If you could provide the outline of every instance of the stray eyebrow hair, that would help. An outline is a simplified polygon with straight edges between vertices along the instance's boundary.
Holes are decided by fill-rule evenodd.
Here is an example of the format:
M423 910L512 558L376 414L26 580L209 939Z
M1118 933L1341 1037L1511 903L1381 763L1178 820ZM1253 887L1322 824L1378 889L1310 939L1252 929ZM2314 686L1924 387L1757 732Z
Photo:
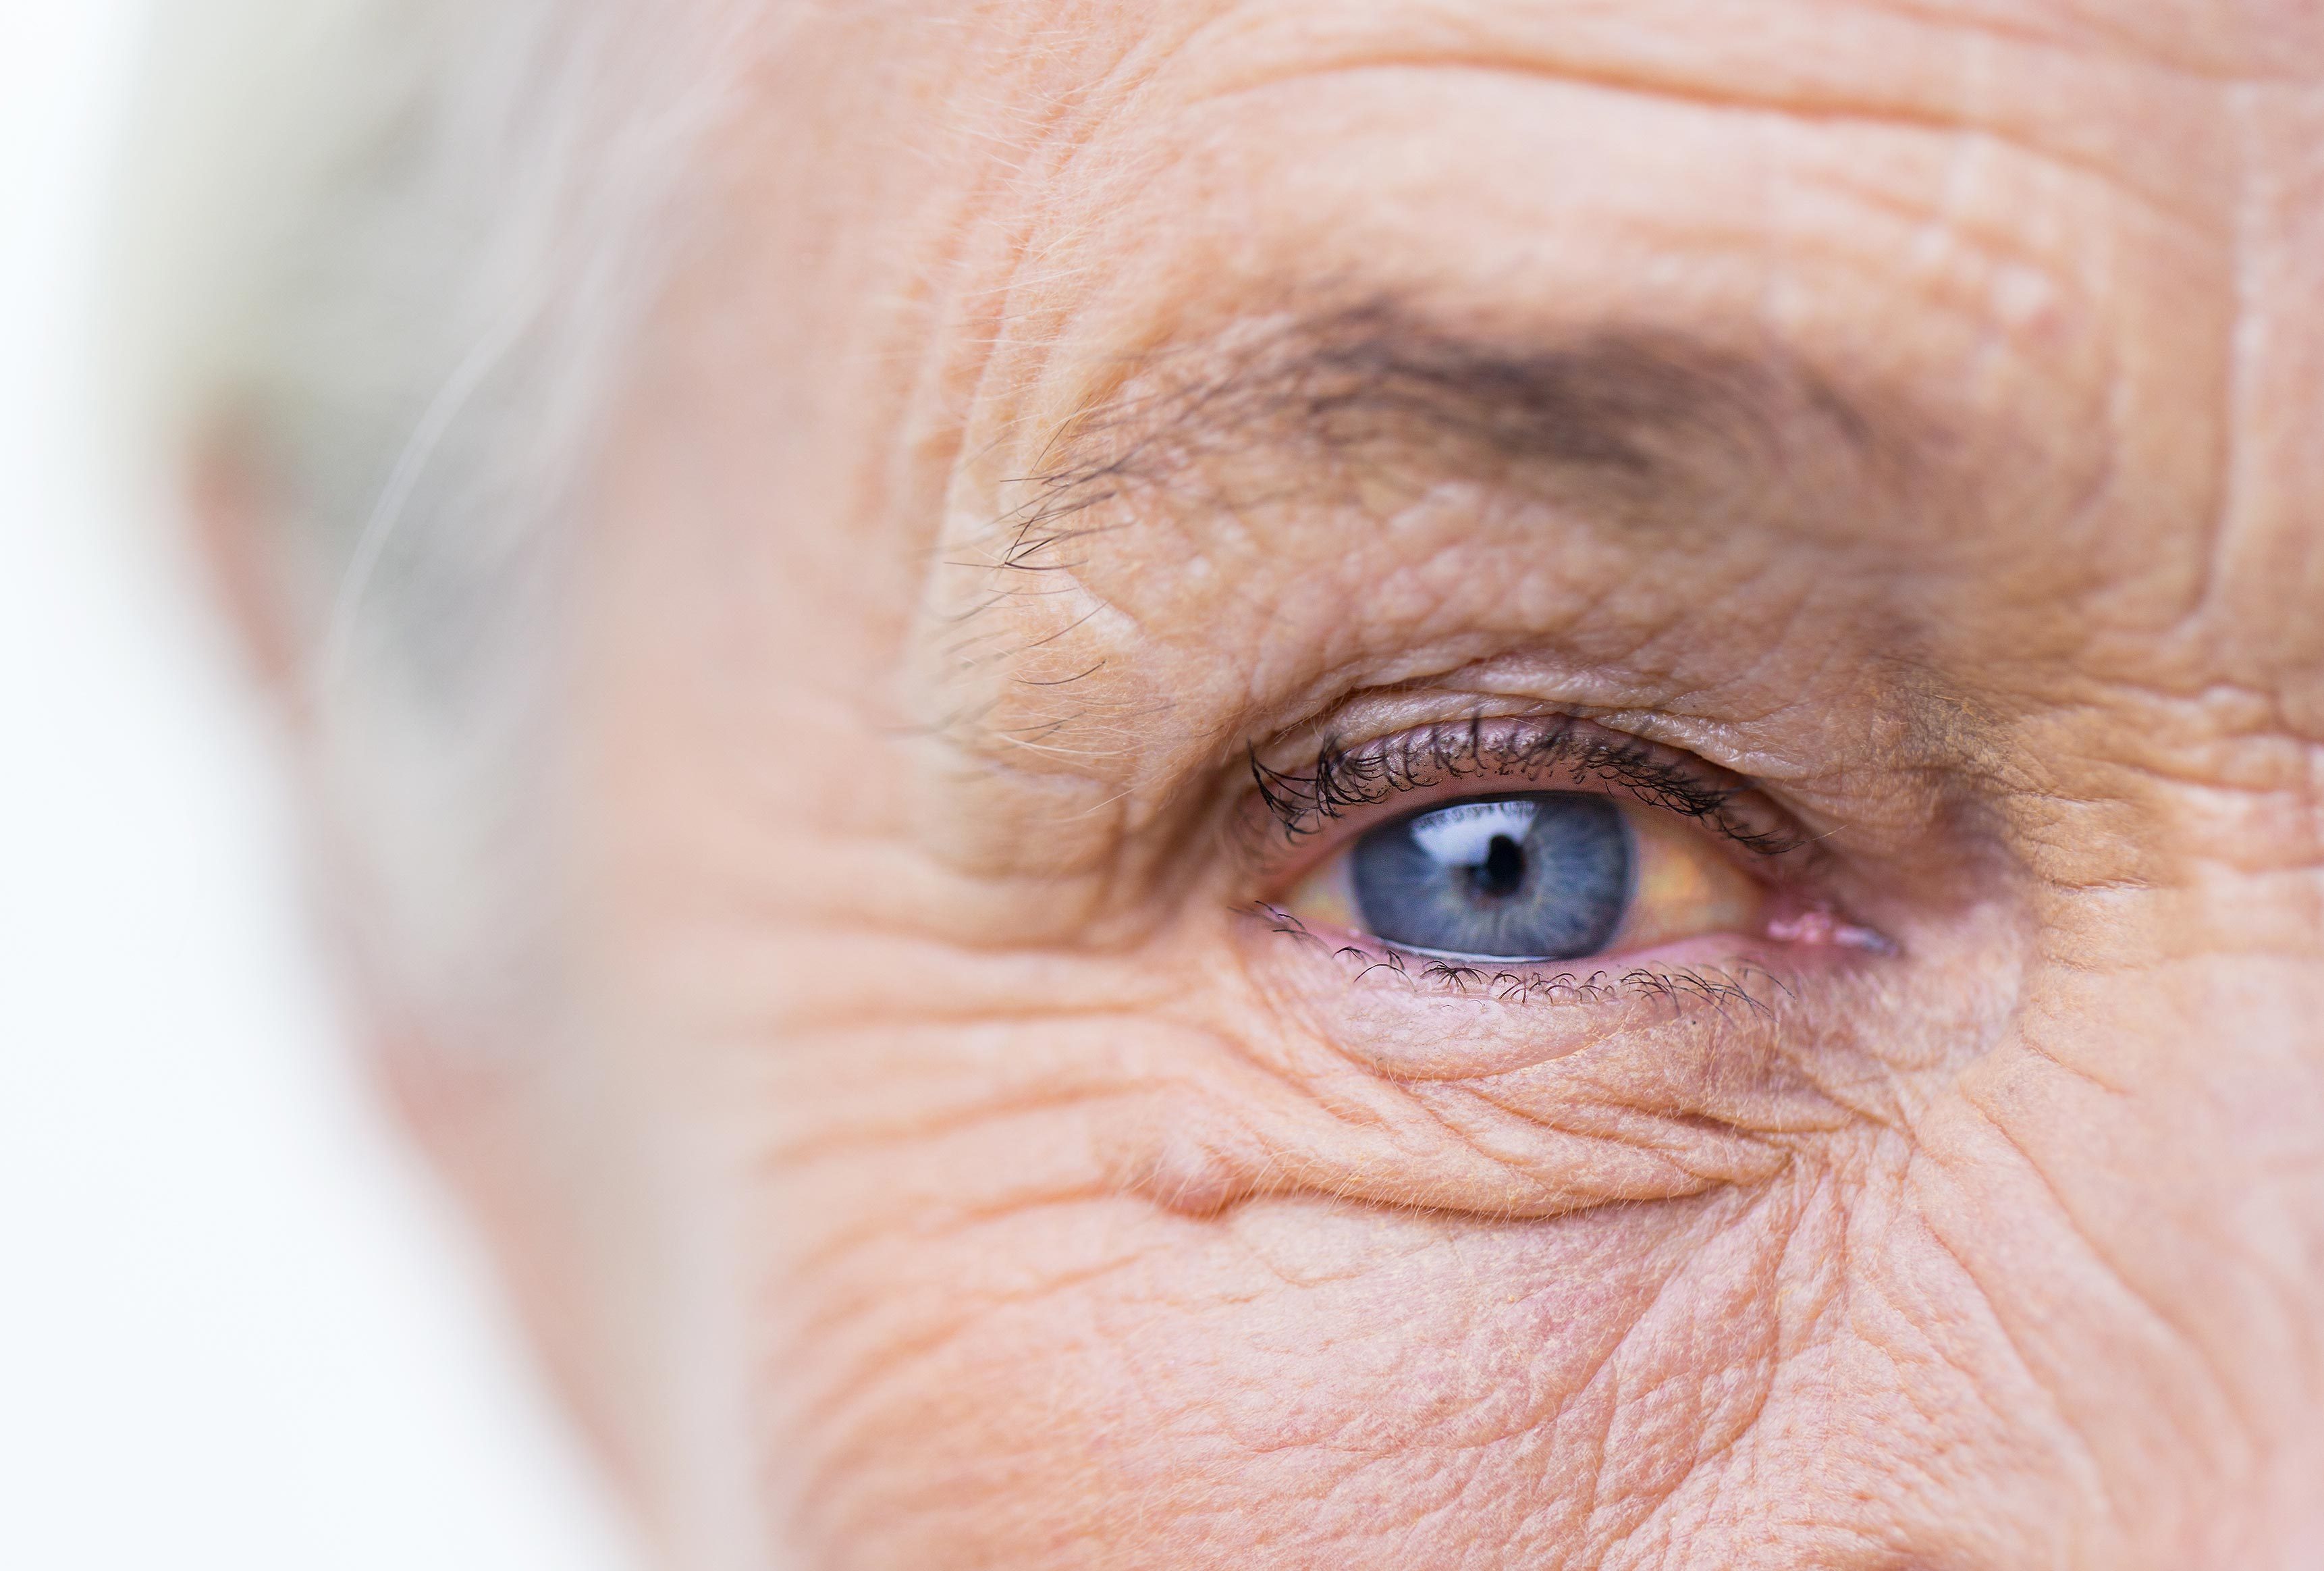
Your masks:
M1545 342L1481 331L1393 302L1378 303L1245 328L1204 346L1167 347L1128 363L1108 395L1060 426L1028 477L1034 494L1002 522L1015 526L1011 566L1080 531L1062 521L1134 490L1176 487L1204 474L1231 505L1266 500L1286 483L1279 473L1256 493L1219 475L1262 448L1299 458L1302 491L1330 478L1456 476L1589 497L1635 521L1645 511L1676 518L1715 494L1727 508L1844 466L1858 473L1891 447L1865 410L1792 357L1772 350L1749 356L1665 329L1610 325Z

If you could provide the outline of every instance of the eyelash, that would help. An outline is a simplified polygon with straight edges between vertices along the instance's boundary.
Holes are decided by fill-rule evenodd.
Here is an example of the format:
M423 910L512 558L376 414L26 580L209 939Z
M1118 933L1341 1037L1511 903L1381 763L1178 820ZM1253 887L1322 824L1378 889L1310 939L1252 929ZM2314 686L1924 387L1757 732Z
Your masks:
M1618 790L1646 805L1696 821L1749 852L1771 859L1802 848L1808 838L1785 824L1753 822L1745 804L1753 804L1748 786L1717 778L1711 769L1676 752L1572 717L1502 720L1479 715L1351 746L1329 738L1304 773L1270 769L1251 748L1247 758L1257 794L1285 840L1296 845L1349 815L1380 806L1407 793L1468 778L1532 778L1555 771Z
M1384 972L1406 983L1434 986L1460 996L1482 994L1505 1003L1605 1004L1626 997L1658 1000L1678 1009L1699 1003L1719 1009L1731 1003L1763 1015L1773 1012L1771 1003L1751 990L1754 984L1764 984L1771 993L1790 997L1792 987L1766 968L1748 963L1739 968L1635 966L1618 972L1528 964L1508 965L1408 956L1388 945L1374 949L1326 943L1296 917L1269 902L1259 901L1251 909L1276 934L1319 946L1352 965L1354 981Z
M1817 843L1744 781L1678 751L1571 716L1489 717L1480 714L1352 744L1327 738L1306 770L1270 769L1251 748L1246 756L1254 790L1280 843L1272 861L1296 864L1295 849L1346 818L1369 818L1400 797L1462 780L1524 781L1556 773L1579 783L1594 783L1706 827L1757 860L1775 861L1814 850ZM1249 909L1277 933L1321 945L1351 966L1355 981L1383 971L1408 984L1514 1003L1604 1003L1624 997L1657 1000L1676 1008L1737 1004L1764 1013L1792 986L1757 963L1743 961L1739 970L1695 966L1596 969L1522 963L1507 966L1406 955L1392 944L1333 945L1272 901L1259 901ZM1840 921L1811 887L1815 882L1809 864L1795 861L1773 881L1803 900L1796 937L1870 955L1894 955L1896 948L1880 934Z

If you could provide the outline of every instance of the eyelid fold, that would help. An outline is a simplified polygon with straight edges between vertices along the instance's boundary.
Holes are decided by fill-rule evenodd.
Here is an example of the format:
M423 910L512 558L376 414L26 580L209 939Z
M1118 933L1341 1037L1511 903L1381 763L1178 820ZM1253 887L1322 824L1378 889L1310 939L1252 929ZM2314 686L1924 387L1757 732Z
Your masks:
M1574 789L1604 792L1697 824L1757 858L1778 859L1808 847L1811 837L1739 776L1672 748L1570 715L1471 718L1422 725L1352 744L1328 738L1307 764L1277 769L1253 748L1249 754L1251 812L1277 842L1269 870L1279 879L1307 859L1297 855L1335 825L1375 822L1442 800L1489 794L1489 782L1507 781L1508 790Z

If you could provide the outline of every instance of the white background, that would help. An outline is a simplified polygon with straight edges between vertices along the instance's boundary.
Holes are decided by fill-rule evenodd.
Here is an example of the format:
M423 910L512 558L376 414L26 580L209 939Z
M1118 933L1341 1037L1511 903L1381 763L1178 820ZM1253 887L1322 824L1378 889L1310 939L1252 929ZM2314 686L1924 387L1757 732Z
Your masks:
M88 356L95 225L110 121L126 88L136 30L131 0L0 0L0 1566L19 1571L220 1566L241 1571L609 1571L621 1562L611 1515L541 1395L457 1218L372 1110L300 929L266 729L153 524L109 507L93 450Z

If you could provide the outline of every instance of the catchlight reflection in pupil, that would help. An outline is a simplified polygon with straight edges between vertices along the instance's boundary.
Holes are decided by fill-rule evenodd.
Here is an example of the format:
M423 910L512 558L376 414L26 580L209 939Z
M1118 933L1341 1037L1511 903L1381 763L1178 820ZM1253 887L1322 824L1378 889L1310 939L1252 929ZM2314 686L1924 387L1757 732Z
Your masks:
M1367 927L1380 938L1406 947L1445 955L1499 958L1563 959L1602 950L1621 926L1632 897L1634 854L1631 831L1618 806L1602 795L1557 792L1517 795L1435 809L1384 825L1359 840L1351 858L1353 892Z

